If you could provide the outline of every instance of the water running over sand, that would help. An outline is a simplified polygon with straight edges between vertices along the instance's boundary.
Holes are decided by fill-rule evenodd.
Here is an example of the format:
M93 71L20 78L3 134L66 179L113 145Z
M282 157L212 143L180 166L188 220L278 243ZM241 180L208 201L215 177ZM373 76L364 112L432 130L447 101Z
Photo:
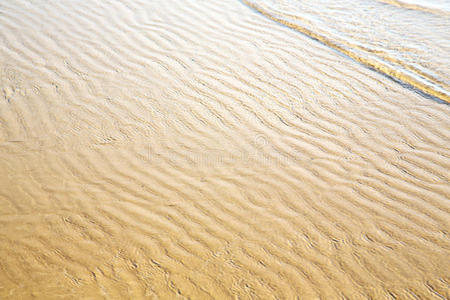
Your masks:
M334 1L324 0L312 1L296 0L292 1L276 0L244 0L242 1L270 18L297 30L331 47L376 70L410 85L419 90L445 101L450 102L450 1L446 0L421 1L417 0L400 1L374 0L367 1L342 0Z

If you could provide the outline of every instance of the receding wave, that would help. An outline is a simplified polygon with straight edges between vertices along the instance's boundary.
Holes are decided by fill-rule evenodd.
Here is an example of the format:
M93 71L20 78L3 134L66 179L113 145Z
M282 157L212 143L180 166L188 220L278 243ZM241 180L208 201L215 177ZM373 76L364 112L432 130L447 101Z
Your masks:
M298 0L291 1L271 0L243 0L244 3L271 19L303 33L319 41L374 69L411 86L425 93L446 101L450 103L450 49L448 29L450 25L448 6L442 1L437 0L425 2L417 0L401 1L394 0L352 1L348 0L332 1L319 0L314 2Z

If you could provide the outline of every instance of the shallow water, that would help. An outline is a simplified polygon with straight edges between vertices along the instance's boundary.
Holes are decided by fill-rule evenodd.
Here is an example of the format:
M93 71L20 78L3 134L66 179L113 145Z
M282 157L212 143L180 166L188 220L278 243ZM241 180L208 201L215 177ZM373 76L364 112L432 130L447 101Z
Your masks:
M389 0L340 0L336 1L322 0L317 1L289 0L244 0L243 2L269 17L310 36L364 64L438 98L450 102L450 0L435 0L429 1L409 0L405 1Z
M206 0L202 1L39 1L0 1L0 299L105 298L109 299L176 298L209 299L248 298L359 299L435 299L450 298L450 235L450 177L450 106L430 99L328 47L270 19L239 1ZM445 73L444 63L438 71Z

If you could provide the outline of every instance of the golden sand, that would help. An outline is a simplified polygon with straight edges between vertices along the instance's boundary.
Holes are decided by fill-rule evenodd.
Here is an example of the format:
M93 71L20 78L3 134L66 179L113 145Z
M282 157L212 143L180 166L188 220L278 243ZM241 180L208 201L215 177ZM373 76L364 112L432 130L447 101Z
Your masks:
M424 97L317 42L265 18L238 1L113 1L34 1L16 0L0 2L0 158L0 299L144 299L254 299L450 299L450 117L450 107Z

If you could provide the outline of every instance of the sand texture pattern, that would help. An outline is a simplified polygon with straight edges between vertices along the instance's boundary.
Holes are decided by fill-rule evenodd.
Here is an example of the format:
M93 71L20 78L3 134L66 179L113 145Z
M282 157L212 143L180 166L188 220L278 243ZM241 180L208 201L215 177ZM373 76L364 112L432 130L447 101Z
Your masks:
M0 2L0 299L345 299L448 299L450 295L450 106L432 100L295 31L270 20L239 1L140 1L13 0Z

